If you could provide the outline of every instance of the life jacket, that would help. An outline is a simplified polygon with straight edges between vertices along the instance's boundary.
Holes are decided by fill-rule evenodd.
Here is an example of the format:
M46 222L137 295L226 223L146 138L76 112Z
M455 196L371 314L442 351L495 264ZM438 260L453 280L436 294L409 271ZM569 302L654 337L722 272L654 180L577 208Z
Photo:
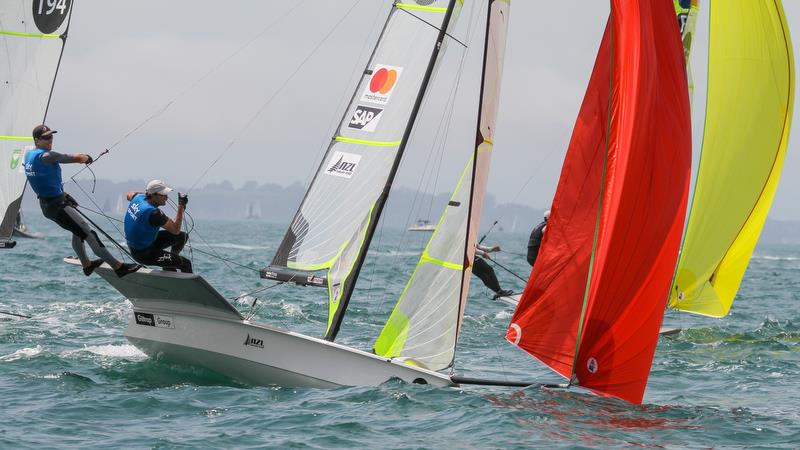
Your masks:
M64 194L63 188L62 175L60 164L44 164L40 157L49 150L37 148L27 152L25 156L25 173L28 181L37 196L41 198L51 198L58 197Z
M124 228L126 240L129 247L134 250L143 250L151 246L155 240L160 227L150 224L150 217L158 208L146 201L144 194L137 194L130 202L125 215L124 222Z

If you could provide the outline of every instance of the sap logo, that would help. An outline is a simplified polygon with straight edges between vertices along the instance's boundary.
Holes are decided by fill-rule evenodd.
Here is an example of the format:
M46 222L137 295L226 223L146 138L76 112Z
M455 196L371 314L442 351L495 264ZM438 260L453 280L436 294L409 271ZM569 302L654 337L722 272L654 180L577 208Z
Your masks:
M156 323L154 315L149 313L145 313L135 312L134 314L135 318L135 322L139 325L155 327Z
M355 110L353 115L348 125L348 128L368 132L374 132L382 116L384 110L380 108L367 107L362 105L358 105Z
M329 164L325 172L326 174L339 177L348 178L352 178L359 162L361 158L361 155L352 154L338 151L335 151L332 156Z
M247 346L251 346L262 349L264 348L264 343L263 339L259 339L252 337L248 334L245 340L243 345Z

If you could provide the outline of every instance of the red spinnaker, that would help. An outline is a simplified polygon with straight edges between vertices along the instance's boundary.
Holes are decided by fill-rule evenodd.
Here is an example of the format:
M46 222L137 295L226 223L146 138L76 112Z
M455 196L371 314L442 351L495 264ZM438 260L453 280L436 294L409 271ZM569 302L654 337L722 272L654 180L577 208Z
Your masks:
M564 163L539 257L507 332L508 339L578 385L600 393L639 404L643 398L679 248L688 195L691 159L690 109L682 46L671 2L648 0L612 0L610 17Z

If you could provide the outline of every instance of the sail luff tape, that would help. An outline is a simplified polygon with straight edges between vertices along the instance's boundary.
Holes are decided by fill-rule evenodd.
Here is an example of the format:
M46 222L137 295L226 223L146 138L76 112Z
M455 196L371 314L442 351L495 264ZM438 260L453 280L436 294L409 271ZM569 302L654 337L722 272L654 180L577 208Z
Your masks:
M0 30L0 35L5 35L22 37L43 38L59 38L62 36L58 34L43 34L31 33L19 32Z
M421 260L435 264L443 267L452 269L457 270L463 270L463 265L445 261L437 258L432 257L427 254L422 254Z
M0 140L24 141L33 141L33 137L21 136L0 136Z
M375 141L359 139L349 138L341 136L336 136L335 141L355 144L368 146L381 147L392 147L399 146L403 141Z
M432 12L444 13L447 11L447 7L435 7L403 3L398 3L395 5L398 9L417 10Z
M431 12L446 13L447 11L447 7L435 7L419 5L415 4L403 3L396 3L395 7L399 9L416 10ZM462 6L465 0L458 0Z

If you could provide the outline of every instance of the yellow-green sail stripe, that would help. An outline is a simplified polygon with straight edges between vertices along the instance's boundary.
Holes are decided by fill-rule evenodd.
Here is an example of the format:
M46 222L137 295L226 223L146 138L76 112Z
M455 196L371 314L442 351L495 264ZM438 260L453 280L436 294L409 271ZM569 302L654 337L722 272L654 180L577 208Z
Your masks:
M0 35L5 35L21 37L42 38L59 38L62 36L58 34L48 34L34 33L16 32L10 31L0 30Z
M396 3L395 7L399 9L413 10L417 10L429 12L434 12L443 13L447 12L447 7L437 7L425 6L416 4L402 3ZM459 4L463 5L463 0L459 0Z
M459 264L445 261L437 258L432 257L426 253L421 256L420 262L426 262L441 266L447 268L457 270L463 270L463 264Z
M707 316L722 317L728 313L755 247L776 191L787 147L794 97L794 65L788 28L781 4L776 0L743 1L737 8L726 8L725 3L712 2L710 17L709 80L706 120L701 161L681 258L676 271L676 279L670 299L670 307Z
M378 141L359 139L343 137L344 136L336 136L335 141L349 143L360 145L379 147L392 147L399 146L403 141Z
M33 137L21 136L0 136L0 140L24 141L33 141Z

